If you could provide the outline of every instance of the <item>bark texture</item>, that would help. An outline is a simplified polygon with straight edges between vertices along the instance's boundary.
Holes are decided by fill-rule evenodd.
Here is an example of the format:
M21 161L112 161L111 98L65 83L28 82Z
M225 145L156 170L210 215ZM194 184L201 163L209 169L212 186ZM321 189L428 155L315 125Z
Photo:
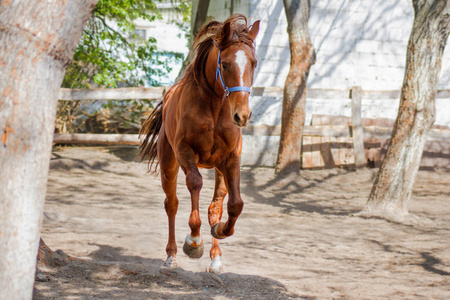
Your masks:
M315 60L315 52L309 36L308 24L310 9L310 3L306 0L283 0L287 19L290 50L290 67L284 87L282 117L281 132L279 149L275 172L282 173L294 171L298 172L301 166L301 148L302 132L305 118L306 86L310 69Z
M183 63L182 67L178 75L177 80L182 78L187 68L192 61L195 57L195 49L192 48L192 44L195 37L200 31L201 27L206 23L207 19L207 15L209 8L210 0L199 0L197 4L197 10L193 25L193 27L191 31L191 35L189 45L190 47L189 52Z
M428 133L435 119L435 98L442 61L442 57L450 29L449 23L450 19L449 10L450 4L445 0L428 1L424 0L414 0L413 4L415 12L414 22L408 45L405 73L401 94L399 111L385 159L378 173L366 206L365 212L371 215L379 215L387 218L402 219L408 214L407 205L410 199L414 183L420 164L421 157Z
M79 0L68 1L52 0L43 1L35 0L25 1L0 1L0 180L0 291L2 299L30 299L32 294L42 215L51 150L57 99L65 68L71 59L85 23L95 5L96 0L83 1Z

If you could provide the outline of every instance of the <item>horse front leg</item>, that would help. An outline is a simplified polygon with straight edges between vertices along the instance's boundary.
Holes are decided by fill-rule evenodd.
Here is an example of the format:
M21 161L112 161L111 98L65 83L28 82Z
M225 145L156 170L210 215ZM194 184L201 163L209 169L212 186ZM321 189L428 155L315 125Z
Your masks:
M208 218L210 226L212 226L220 222L223 212L223 201L228 192L225 182L223 174L215 168L215 184L214 195L211 203L208 210ZM221 258L222 254L219 244L219 240L213 237L212 246L210 252L211 263L209 268L209 272L220 274L223 270L221 262Z
M189 146L179 146L178 159L180 165L186 176L186 184L191 196L191 213L189 219L189 225L191 229L191 234L186 236L185 242L182 250L191 258L198 258L202 257L204 248L203 244L203 240L200 234L201 221L199 211L199 202L200 192L203 184L203 180L196 164L197 161L193 151Z
M224 165L219 168L219 171L223 174L225 183L228 191L229 195L227 206L228 220L225 222L227 223L219 222L211 226L211 234L217 239L222 239L227 237L233 235L234 231L234 227L237 220L242 211L244 204L240 194L240 161L238 155L233 155L235 156L230 157Z

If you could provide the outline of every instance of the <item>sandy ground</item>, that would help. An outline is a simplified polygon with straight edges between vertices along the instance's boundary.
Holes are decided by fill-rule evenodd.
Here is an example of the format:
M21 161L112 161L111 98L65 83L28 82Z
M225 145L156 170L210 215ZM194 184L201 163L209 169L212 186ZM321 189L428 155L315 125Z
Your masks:
M245 204L244 211L237 223L234 236L222 241L224 273L219 275L207 273L211 240L207 218L207 209L213 192L214 180L212 171L202 171L204 184L201 196L202 232L205 243L205 254L200 260L191 260L181 252L185 236L189 233L188 220L190 205L189 195L184 184L184 175L180 172L178 189L180 204L177 220L178 261L181 267L174 270L160 269L164 259L167 236L167 221L163 205L164 198L159 179L146 173L146 165L137 163L134 159L136 148L109 147L104 148L56 148L53 152L49 177L42 234L43 239L52 250L60 249L75 259L52 267L40 266L35 286L34 299L450 299L450 173L441 171L420 171L409 207L410 213L429 221L414 225L397 224L380 219L368 219L352 216L363 208L376 174L376 169L302 171L300 175L275 180L271 168L242 168L241 188Z

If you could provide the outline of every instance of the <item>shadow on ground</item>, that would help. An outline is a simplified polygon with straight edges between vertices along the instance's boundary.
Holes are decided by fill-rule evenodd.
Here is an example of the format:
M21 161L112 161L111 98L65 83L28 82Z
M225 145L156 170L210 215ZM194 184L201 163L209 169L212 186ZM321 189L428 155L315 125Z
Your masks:
M139 152L139 147L137 146L107 146L109 147L105 147L106 151L111 154L112 154L117 157L124 161L131 162L131 161L138 162L140 161Z
M305 197L288 200L291 195L307 195L313 190L323 189L325 191L330 180L350 174L355 173L355 170L343 170L339 169L325 170L321 172L313 171L301 171L301 175L292 173L285 176L275 176L267 182L263 183L259 182L257 174L251 168L242 173L246 184L242 184L242 189L245 194L252 197L255 202L280 208L282 209L282 213L289 214L295 212L316 213L327 216L351 216L362 209L343 205L338 207L332 202L341 200L343 198L338 191L329 196L326 200L317 198L311 199ZM303 174L316 172L315 178L309 178L305 179Z
M264 277L226 273L218 275L205 272L191 272L180 268L174 269L162 268L163 260L124 255L121 248L95 244L100 248L90 254L91 261L74 258L65 265L53 267L39 265L38 269L33 298L34 300L47 299L182 299L214 299L221 296L231 299L308 299L299 295L290 293L280 282ZM245 295L241 294L245 290Z

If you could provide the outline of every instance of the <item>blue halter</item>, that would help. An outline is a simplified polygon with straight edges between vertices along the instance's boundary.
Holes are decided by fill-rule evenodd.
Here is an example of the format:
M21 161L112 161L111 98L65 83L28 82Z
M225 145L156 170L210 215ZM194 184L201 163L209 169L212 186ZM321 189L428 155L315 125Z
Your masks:
M220 56L221 52L220 50L218 56L217 61L216 76L216 80L219 78L222 85L224 89L225 94L227 98L231 92L244 91L249 93L250 95L251 91L250 87L244 86L237 86L229 88L226 86L223 80L220 67Z

